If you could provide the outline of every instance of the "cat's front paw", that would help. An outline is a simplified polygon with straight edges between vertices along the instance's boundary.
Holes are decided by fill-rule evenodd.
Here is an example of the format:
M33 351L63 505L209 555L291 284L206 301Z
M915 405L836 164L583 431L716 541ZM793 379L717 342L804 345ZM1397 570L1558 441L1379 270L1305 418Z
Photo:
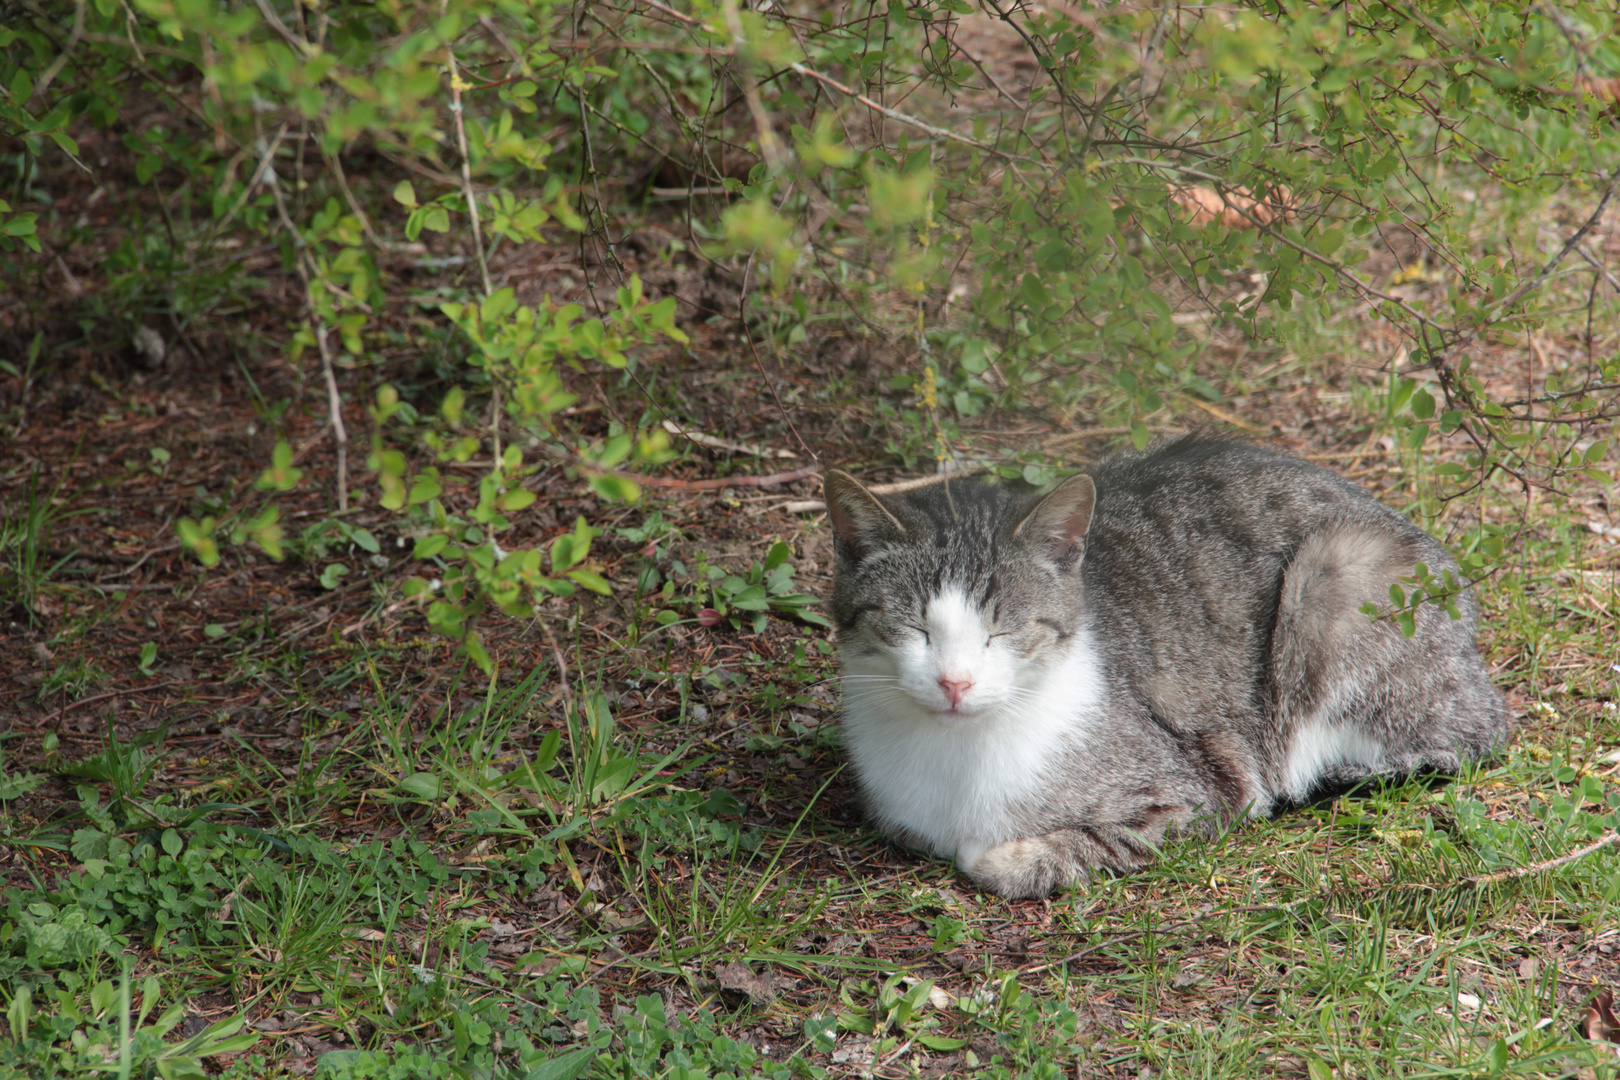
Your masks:
M1007 898L1044 898L1060 887L1074 883L1083 883L1088 879L1086 869L1073 858L1068 846L1044 835L1003 842L965 858L959 853L958 865L980 888Z

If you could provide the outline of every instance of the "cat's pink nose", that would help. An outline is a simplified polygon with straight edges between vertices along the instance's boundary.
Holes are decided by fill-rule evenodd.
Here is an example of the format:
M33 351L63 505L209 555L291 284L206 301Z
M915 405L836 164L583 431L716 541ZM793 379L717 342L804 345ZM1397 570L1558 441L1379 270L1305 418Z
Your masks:
M968 692L974 685L974 681L969 677L952 678L948 677L941 677L938 682L952 709L959 707L961 702Z

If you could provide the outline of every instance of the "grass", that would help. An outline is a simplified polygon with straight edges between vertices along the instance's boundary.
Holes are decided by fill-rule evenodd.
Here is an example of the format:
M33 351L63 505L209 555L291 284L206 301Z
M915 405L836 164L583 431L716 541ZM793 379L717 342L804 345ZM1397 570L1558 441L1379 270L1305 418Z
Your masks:
M1501 759L1448 783L1408 781L1357 793L1201 842L1173 842L1147 871L1097 879L1040 903L979 895L948 865L899 850L862 824L839 748L834 653L811 599L828 585L826 528L750 488L681 492L606 513L555 471L525 528L547 541L589 511L614 596L481 625L499 669L487 680L394 603L395 553L410 542L385 516L337 518L308 490L288 497L289 565L230 551L210 576L178 561L161 516L87 514L67 484L46 495L38 472L0 475L0 597L8 606L0 792L0 1080L54 1076L488 1078L963 1076L1232 1078L1617 1076L1620 1058L1581 1026L1592 993L1620 986L1620 848L1589 846L1620 827L1620 586L1616 547L1584 526L1582 505L1610 497L1593 483L1533 499L1500 475L1463 498L1439 467L1461 459L1460 437L1411 449L1390 373L1355 370L1345 359L1381 348L1367 324L1302 307L1285 351L1212 327L1195 372L1245 428L1331 462L1464 552L1499 539L1508 554L1481 585L1486 654L1523 727ZM967 407L929 418L876 366L778 379L806 434L842 461L931 461L942 428L960 451L1043 471L1105 451L1110 435L1031 451L1053 424L992 411L982 382L946 372L940 394ZM176 449L259 424L303 447L321 435L283 369L242 361L245 389L186 385L187 374L117 387L118 419L91 405L60 405L83 447L34 431L41 461L139 457L153 417ZM657 410L761 444L781 434L750 408L778 391L735 363L735 344L717 330L682 357L682 383L648 364ZM257 472L221 476L211 456L175 450L101 484L106 505L217 513ZM1085 374L1064 406L1118 432L1132 419L1123 394ZM780 462L692 454L708 474L770 471ZM1477 370L1517 373L1520 354L1485 354ZM48 379L30 390L33 412L54 408ZM1550 456L1556 433L1541 432L1525 452ZM1156 428L1187 424L1169 407L1148 417Z
M0 603L32 624L40 615L41 597L45 586L71 558L71 553L52 559L49 552L51 536L62 515L57 500L61 493L60 485L48 495L41 491L41 474L37 469L30 472L18 506L14 509L9 500L0 516Z
M1370 453L1357 477L1462 550L1499 527L1511 555L1482 587L1487 653L1524 726L1502 759L1449 783L1410 781L1339 798L1204 842L1172 842L1150 870L1097 880L1041 903L978 895L946 865L898 850L861 824L838 747L833 650L805 607L826 584L826 549L813 522L675 497L614 525L616 597L547 614L547 625L489 624L498 676L485 680L372 597L384 571L357 560L349 592L319 589L310 569L241 562L212 579L171 571L160 590L80 586L81 607L41 627L23 715L0 760L0 998L11 1040L0 1040L0 1078L87 1075L555 1078L905 1076L1422 1077L1615 1075L1615 1054L1580 1027L1590 994L1620 984L1620 852L1612 845L1560 863L1620 827L1614 550L1556 500L1531 505L1503 481L1453 501L1430 452ZM1323 423L1377 449L1380 384L1317 405ZM88 549L88 515L50 514L25 480L17 520L69 531L59 542Z
M548 644L527 646L535 661L486 682L431 646L363 640L345 648L241 628L193 649L235 699L261 703L198 725L132 725L127 704L87 731L64 728L42 757L14 739L0 785L10 884L0 900L0 994L12 1038L0 1048L0 1075L261 1076L312 1069L328 1077L879 1076L1611 1076L1614 1054L1578 1029L1586 996L1620 981L1620 883L1614 847L1554 865L1620 826L1613 697L1614 577L1583 569L1612 554L1551 510L1520 523L1513 561L1484 590L1493 657L1527 715L1524 732L1501 760L1445 785L1411 781L1337 799L1205 842L1169 843L1157 865L1032 904L975 894L944 865L897 851L858 823L837 748L830 650L790 609L711 628L653 620L676 596L643 571L625 619L675 629L593 648L583 622L570 628L565 681ZM701 572L690 605L724 604L795 559L802 537L731 565L689 550L683 566L736 565L738 582ZM1385 497L1438 527L1465 510L1437 499L1423 457L1400 455L1380 466ZM133 645L129 657L100 656L137 685L153 676ZM55 699L80 656L59 658L36 692ZM628 539L693 546L656 519ZM1496 490L1465 512L1488 516L1510 493Z
M71 847L84 869L5 897L13 1042L0 1063L25 1075L77 1069L129 1019L132 1037L118 1059L138 1074L185 1045L147 1000L186 1002L201 1022L222 1009L232 1017L189 1054L230 1046L228 1075L263 1075L289 1063L293 1040L262 1024L253 1051L233 1024L245 1016L285 1018L282 1028L319 1031L327 1076L474 1075L555 1076L580 1066L599 1076L805 1075L973 1070L986 1076L1153 1070L1166 1076L1542 1076L1598 1065L1605 1051L1574 1036L1568 982L1612 939L1620 889L1611 854L1478 888L1464 879L1561 855L1620 822L1620 796L1589 767L1598 741L1563 724L1524 738L1501 764L1438 788L1410 782L1276 819L1209 843L1171 844L1158 866L1031 905L966 893L943 866L901 858L898 875L817 879L815 847L851 845L843 855L893 860L877 839L837 828L819 814L827 780L793 814L755 825L737 796L691 783L715 759L641 747L618 735L601 685L576 687L568 732L517 732L557 684L542 667L456 707L420 711L413 691L374 681L375 702L323 752L281 770L260 753L236 758L237 787L257 793L240 804L198 804L155 782L173 753L107 736L102 750L65 771L105 785L110 802L83 788L76 814L11 841L15 850ZM370 802L393 839L321 836ZM124 1007L129 979L111 969L127 947L155 974ZM859 941L919 942L907 955L863 955ZM1022 932L1021 963L1003 953L1012 926ZM1531 603L1528 589L1496 591L1503 605ZM769 1031L759 1047L736 1031Z

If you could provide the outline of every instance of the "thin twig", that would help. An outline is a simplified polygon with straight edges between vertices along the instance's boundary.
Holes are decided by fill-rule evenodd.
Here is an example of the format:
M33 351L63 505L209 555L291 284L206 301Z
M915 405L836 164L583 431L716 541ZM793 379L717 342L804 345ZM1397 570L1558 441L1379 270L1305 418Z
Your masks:
M1553 870L1574 862L1606 847L1620 843L1620 831L1611 831L1600 839L1559 857L1518 868L1465 878L1463 882L1477 887L1521 878Z
M42 727L72 711L84 706L114 698L129 696L149 692L178 684L181 680L171 679L144 687L124 689L81 699L63 707L41 719L37 726Z
M813 465L786 472L760 476L750 475L694 480L627 473L616 470L605 469L577 457L571 457L571 464L590 473L626 480L641 486L688 491L705 491L718 490L728 487L764 487L780 485L818 475L822 466Z
M328 337L328 326L317 316L315 320L315 335L328 394L329 418L337 450L337 470L336 477L339 512L348 512L347 466L347 435L342 413L342 402L335 374Z
M1620 166L1610 176L1598 205L1589 217L1566 241L1533 278L1518 287L1489 308L1486 316L1481 319L1481 328L1490 322L1489 313L1508 308L1540 285L1600 221L1620 182Z
M837 81L798 62L788 64L789 69L842 94L889 118L922 131L935 137L964 144L1010 161L1028 161L1029 159L1010 154L988 143L938 127L888 107Z
M492 294L493 290L483 245L479 210L470 170L470 157L464 122L461 92L463 84L460 78L453 43L446 45L446 53L452 99L450 106L454 119L461 159L461 175L463 190L467 202L475 251L481 274L483 291L486 298Z
M703 29L713 31L701 23L698 19L687 15L654 0L642 0L642 2L655 9L672 16L690 25L697 26Z
M279 217L294 242L296 267L305 288L305 298L321 361L328 394L329 421L337 447L337 488L339 512L348 512L347 472L347 436L341 410L341 398L337 385L328 337L328 329L315 302L313 286L315 276L309 258L306 239L296 227L287 208L281 185L273 169L265 172L265 177L274 197Z
M30 103L42 100L42 96L69 60L73 50L84 37L85 27L86 0L76 0L73 28L67 41L56 59L39 78L29 99Z
M340 636L347 636L357 632L378 619L387 617L398 610L415 602L413 598L398 601L372 614L365 616L341 630Z
M314 50L306 40L292 32L285 24L267 0L255 0L256 5L268 24L303 58L309 57Z
M558 667L558 680L564 702L565 720L564 728L569 736L571 752L577 762L577 747L574 746L572 717L576 715L575 699L569 676L569 671L567 663L554 632L547 619L536 608L534 617L550 647Z
M259 151L259 164L237 198L225 212L225 216L209 228L209 233L216 236L223 232L246 204L253 191L266 174L274 172L275 164L275 154L282 146L282 139L287 138L287 122L275 130L275 137L266 142L261 142L261 151Z
M722 0L722 11L730 31L733 51L739 61L737 69L745 101L754 120L761 154L771 175L779 174L782 163L782 150L763 102L748 53L748 44L740 18L738 0Z
M446 52L452 97L451 110L454 118L461 161L461 177L472 229L472 236L478 265L480 270L483 295L487 299L494 293L482 238L480 214L471 175L469 147L465 127L461 91L463 87L452 42L446 45ZM491 378L491 410L490 425L492 452L497 472L502 468L501 439L501 393L498 379Z
M357 219L365 235L377 246L382 247L382 241L373 228L366 212L355 195L347 180L339 156L322 148L320 152L327 165L332 172L347 203Z
M739 296L737 322L749 346L755 365L766 385L778 410L793 436L807 456L817 461L820 457L808 445L797 430L790 415L781 401L774 384L765 370L746 319L747 289L748 274L754 258L750 256L748 264L745 268L742 285Z
M1016 108L1026 110L1030 107L1026 102L1022 102L1005 87L1001 83L983 61L958 41L953 38L949 43L962 55L990 82L992 86Z

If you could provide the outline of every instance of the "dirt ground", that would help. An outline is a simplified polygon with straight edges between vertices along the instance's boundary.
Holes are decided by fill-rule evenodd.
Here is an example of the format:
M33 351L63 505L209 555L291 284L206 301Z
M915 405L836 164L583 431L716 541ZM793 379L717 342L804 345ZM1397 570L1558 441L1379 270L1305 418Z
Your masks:
M45 770L47 735L66 761L98 752L110 724L122 738L167 727L160 786L201 797L245 744L290 776L310 742L335 739L378 699L369 671L415 701L414 723L476 703L483 690L393 585L416 565L395 516L377 509L373 481L357 466L350 481L362 495L345 521L376 536L379 553L342 552L350 573L331 589L319 580L328 558L272 560L251 548L225 545L220 565L206 571L180 549L174 523L245 505L278 437L289 440L305 479L281 504L290 536L332 515L335 456L321 386L282 355L296 292L273 249L234 251L229 260L261 283L233 313L178 330L156 304L137 316L168 344L163 361L141 356L113 323L72 330L107 283L104 264L130 206L64 176L59 201L106 225L104 245L49 252L37 260L39 293L0 305L0 342L19 367L36 324L56 358L31 378L0 376L0 417L9 427L0 461L0 503L13 523L33 505L51 508L41 588L0 615L0 729L11 768ZM984 901L941 869L866 833L835 740L814 735L837 721L832 662L812 647L825 631L774 617L763 633L691 624L668 632L656 648L625 647L634 606L622 587L611 599L553 600L539 621L486 616L479 628L504 673L549 667L554 688L524 734L558 717L566 699L554 668L559 655L608 689L620 728L656 754L692 739L708 756L704 777L742 797L746 825L787 831L811 811L782 856L795 875L837 883L838 932L809 931L794 944L803 953L862 956L943 980L993 968L1037 971L1074 951L1049 901L1001 904L982 941L938 953L923 921L891 902L862 909L860 894L922 881L971 913ZM618 423L670 420L711 438L679 441L680 461L652 476L639 507L602 505L561 463L538 471L527 484L539 497L502 540L509 547L548 543L581 516L610 529L657 514L681 532L669 554L738 570L786 540L801 589L827 595L831 552L822 514L794 506L819 498L815 475L759 484L758 478L838 465L880 482L903 474L878 448L885 430L872 402L914 361L903 342L845 326L780 349L739 321L743 275L690 255L663 256L685 229L674 216L623 233L615 252L655 295L674 295L692 344L641 355L638 385L568 375L580 399L564 419L587 439ZM1158 419L1162 434L1197 428L1261 442L1316 460L1395 499L1413 484L1391 439L1369 427L1357 390L1379 385L1403 349L1389 328L1349 315L1326 352L1305 359L1186 312L1186 327L1207 339L1200 373L1233 393L1220 406L1191 399ZM1528 679L1524 643L1488 618L1483 646L1528 734L1610 725L1593 674L1613 660L1571 644L1568 656L1540 656ZM382 320L378 366L342 371L345 422L361 462L373 427L365 405L385 380L430 400L441 383L425 315L403 303ZM1591 595L1612 594L1620 563L1620 508L1610 491L1590 482L1565 494L1526 493L1526 537L1585 528L1585 562L1569 571ZM1122 443L1126 432L1079 417L1034 409L965 421L959 452L992 457L1039 446L1075 467ZM573 242L523 248L493 268L528 303L547 295L586 304L616 281L597 249ZM684 980L609 961L592 978L614 1002L652 991L688 1009L715 983L734 998L752 992L742 975L701 971ZM1480 348L1488 385L1514 386L1592 345L1574 336ZM1620 983L1615 953L1594 951L1576 929L1546 925L1537 940L1572 973L1560 994ZM444 820L405 822L391 808L363 801L346 818L313 825L330 838L434 837ZM490 901L496 919L533 929L578 916L562 878L526 897ZM0 880L21 887L74 867L66 851L13 846L0 850ZM19 821L46 824L71 811L73 785L59 776L11 806ZM593 549L606 578L633 582L644 546L608 532ZM581 843L577 870L599 898L613 902L611 851ZM765 1013L740 1030L756 1046L798 1038L797 1020ZM781 973L769 993L806 1008L826 999L825 986ZM1091 998L1085 1015L1105 1042L1118 1031L1123 1001ZM1216 1012L1239 992L1216 981L1187 1010ZM333 1047L329 1032L296 1032L295 1061ZM475 501L476 461L445 496L452 509ZM654 948L646 929L626 929L615 948L628 958ZM1394 273L1403 253L1387 251L1364 266L1369 275ZM794 702L769 708L757 689L774 678ZM1181 909L1146 886L1120 898ZM940 1076L963 1068L961 1056L939 1055L927 1068ZM1447 518L1455 535L1477 512L1460 502ZM807 674L794 676L788 660L808 643ZM403 256L390 272L413 282L415 255ZM116 187L121 164L107 147L106 182ZM260 1031L291 1024L266 1012ZM1561 720L1531 708L1555 701Z

